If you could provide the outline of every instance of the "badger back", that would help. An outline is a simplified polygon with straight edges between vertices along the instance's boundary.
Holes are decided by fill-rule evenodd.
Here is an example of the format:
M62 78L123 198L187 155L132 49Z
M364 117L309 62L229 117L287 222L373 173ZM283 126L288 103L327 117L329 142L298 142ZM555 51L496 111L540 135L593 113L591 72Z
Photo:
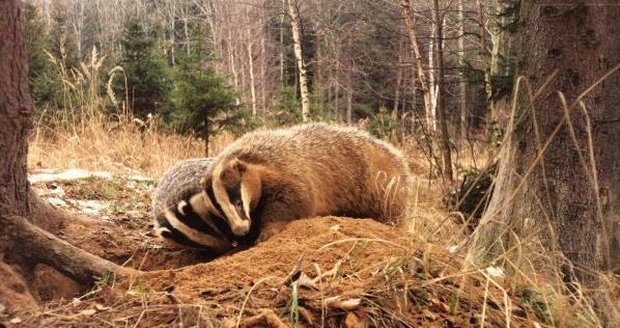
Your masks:
M218 202L229 205L225 215L236 217L238 222L245 223L248 216L253 227L256 221L262 221L262 226L276 221L285 221L314 216L333 215L375 219L390 224L396 223L404 216L407 205L410 174L406 159L397 148L360 130L318 123L310 123L282 129L258 131L247 134L230 145L218 156L213 174ZM257 173L260 188L256 194L259 198L256 210L243 199L244 177ZM243 169L235 170L243 174L229 175L226 168L240 166L235 163L243 163ZM255 196L249 199L256 202Z

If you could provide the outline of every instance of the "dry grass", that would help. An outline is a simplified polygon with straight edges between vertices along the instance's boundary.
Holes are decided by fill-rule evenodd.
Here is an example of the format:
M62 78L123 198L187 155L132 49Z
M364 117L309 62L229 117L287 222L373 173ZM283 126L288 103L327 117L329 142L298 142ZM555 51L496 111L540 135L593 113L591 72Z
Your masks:
M50 62L55 66L63 81L59 88L62 95L64 108L56 109L40 114L31 138L28 161L29 169L44 168L80 168L96 170L104 170L116 173L129 174L139 173L153 177L159 176L177 160L187 158L204 156L204 142L191 136L186 137L171 134L158 128L159 123L157 118L144 122L133 118L128 108L129 94L116 95L111 87L115 79L124 76L122 67L115 67L107 72L102 72L106 58L100 54L94 46L91 52L89 58L75 67L67 67L64 44L60 44L61 57L57 58L48 53ZM213 139L210 145L210 153L217 153L233 138L224 135ZM113 123L108 119L110 111L116 119ZM107 83L102 83L102 74L107 75Z
M451 218L455 213L447 213L441 201L446 189L433 174L433 160L411 142L403 142L400 146L406 151L416 178L413 192L414 198L410 209L412 237L404 241L409 252L375 263L355 262L346 279L339 276L330 278L326 285L336 285L352 281L360 284L356 296L363 299L365 308L352 313L395 326L410 326L407 315L417 315L424 323L434 313L418 311L422 306L434 311L441 307L463 307L477 319L469 324L484 327L490 316L498 325L515 326L595 327L602 325L587 297L588 291L581 287L567 291L559 267L567 262L560 254L550 253L541 243L535 231L525 229L514 246L493 262L481 262L470 239ZM158 177L175 162L184 158L204 156L204 143L199 139L169 134L157 128L156 122L139 125L127 115L123 104L96 82L103 59L93 50L91 61L77 70L66 70L60 61L56 62L66 82L62 89L72 105L57 117L44 117L37 123L30 143L29 168L82 168L126 174L138 173ZM105 323L111 326L165 326L170 323L209 326L212 312L205 308L209 303L177 303L168 293L149 291L151 286L133 286L124 292L101 285L93 300L103 305L109 316L94 316L91 301L77 304L64 303L39 315L64 321L67 326L80 326L88 316L98 326ZM249 292L264 293L266 301L273 301L272 291L256 285L270 275L255 278L252 290L223 289L219 296L229 298L229 304L215 304L216 311L229 311L236 317L261 314L259 307L242 310L236 306L251 296ZM483 167L492 157L477 144L461 153L457 160L460 167ZM320 294L306 299L306 307L322 317L327 313L343 316L343 309L326 309L324 294ZM618 276L604 276L601 288L608 295L619 295ZM106 92L122 117L115 124L102 119L103 108L110 105ZM210 147L212 154L216 154L233 139L226 135L214 139ZM364 282L360 277L379 266L383 266L380 278ZM487 270L489 265L502 266L506 277L493 277ZM445 247L458 246L454 253L445 252ZM83 89L77 81L81 79L89 81ZM591 156L582 156L579 161L586 164ZM589 179L596 186L596 177L593 173ZM291 310L297 302L283 305ZM355 259L350 250L345 259ZM286 299L297 300L297 292ZM294 238L291 247L301 246ZM299 309L290 312L304 317ZM526 314L515 312L516 305ZM392 245L394 240L386 240L385 245ZM611 301L619 305L617 297ZM107 293L120 293L110 297ZM115 77L110 71L110 81Z
M399 310L412 306L404 303L412 300L400 297L413 292L415 297L420 297L410 285L423 283L424 298L434 295L429 306L438 299L449 306L458 306L459 297L469 289L466 285L480 286L463 306L470 306L480 321L475 325L482 325L491 313L496 323L530 326L524 321L523 312L534 322L543 326L564 327L596 327L602 325L584 291L579 289L567 291L558 267L566 261L559 254L550 254L542 245L533 231L526 231L515 248L508 251L501 260L506 278L491 277L474 253L470 238L464 234L463 227L454 223L451 217L459 213L447 213L442 202L445 188L431 174L431 167L415 148L405 144L400 146L405 149L416 174L410 213L411 222L410 231L420 242L412 250L427 275L440 261L444 271L430 274L427 281L416 280L416 274L408 275L405 263L410 263L412 254L402 257L402 261L382 264L399 273L381 284L373 286L365 286L363 300L374 311L363 315L371 316L375 315L386 323L407 326ZM140 173L156 178L175 162L184 158L204 156L204 143L196 138L173 135L157 128L155 122L142 127L129 118L113 123L93 119L77 128L51 128L42 123L37 124L30 143L29 168L70 168L75 167L126 174ZM210 314L199 304L170 304L163 293L161 302L151 299L152 304L145 306L138 301L145 295L134 290L122 296L126 301L116 307L120 315L134 318L128 321L137 325L143 319L141 314L162 311L167 314L165 319L149 318L156 322L179 320L179 316L200 322L201 315ZM459 159L463 166L480 166L482 155L478 147L466 154ZM214 139L210 147L214 155L233 140L231 136L224 135ZM48 310L48 314L58 313L64 317L90 306L85 304L66 311L68 305ZM454 257L441 257L428 249L444 249L458 245ZM610 295L618 291L617 277L606 277ZM81 321L80 315L76 315L75 320L70 317L63 318L74 323ZM251 314L261 315L257 308ZM361 273L369 268L357 268ZM444 300L446 293L453 296ZM63 126L59 121L53 126ZM316 311L326 311L319 306Z
M136 121L128 118L115 122L107 122L100 120L92 120L78 130L63 128L61 124L53 124L58 127L52 128L42 123L37 125L31 138L28 160L29 169L46 168L79 168L95 170L102 170L125 174L141 174L157 178L175 162L181 159L204 156L204 141L191 136L181 136L158 129L155 123L142 126ZM210 146L210 153L217 153L233 139L230 135L224 134L212 139Z

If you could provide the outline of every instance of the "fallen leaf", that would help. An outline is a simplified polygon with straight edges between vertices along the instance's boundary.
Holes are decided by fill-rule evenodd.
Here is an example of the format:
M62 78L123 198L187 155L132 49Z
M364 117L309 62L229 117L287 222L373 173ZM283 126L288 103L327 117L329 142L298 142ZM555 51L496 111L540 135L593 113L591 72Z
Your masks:
M313 289L318 290L318 287L314 281L314 280L309 277L303 272L302 271L299 277L296 282L300 288L303 287L309 288Z
M97 303L95 305L95 309L98 311L105 311L110 309L110 308L101 304Z
M339 309L351 311L357 308L361 303L361 299L357 298L356 298L349 299L341 301L339 296L329 298L325 299L325 305L332 308L339 308Z

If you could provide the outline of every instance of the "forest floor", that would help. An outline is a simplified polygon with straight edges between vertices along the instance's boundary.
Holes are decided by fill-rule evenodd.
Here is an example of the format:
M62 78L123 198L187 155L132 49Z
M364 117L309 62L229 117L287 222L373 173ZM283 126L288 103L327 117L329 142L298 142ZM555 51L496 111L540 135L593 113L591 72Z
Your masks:
M7 327L299 327L470 327L531 327L556 326L548 297L533 288L514 288L499 268L467 268L458 246L445 247L445 243L432 243L421 239L411 232L384 225L375 221L332 217L314 218L293 222L281 233L254 247L212 260L198 252L169 248L153 235L149 210L151 193L155 185L154 181L137 176L120 178L99 174L93 177L63 181L35 181L32 188L55 206L86 217L65 226L61 234L62 238L83 249L119 264L149 272L146 276L130 281L118 280L113 277L101 277L96 285L86 290L49 267L38 265L31 285L41 306L29 312L10 313L0 308L0 321ZM417 200L424 203L424 193L418 193Z
M446 193L432 177L421 151L406 149L416 178L408 228L398 229L370 220L331 217L313 218L292 222L281 233L253 247L214 260L199 252L172 248L154 236L150 212L151 196L159 176L178 159L201 156L203 144L198 140L148 130L144 136L129 125L123 125L111 132L104 126L93 125L81 132L54 130L51 136L39 125L31 143L28 162L32 187L45 201L80 218L66 223L59 236L74 245L118 264L148 272L136 279L119 279L113 276L100 277L94 286L81 286L46 265L39 264L25 281L10 274L12 268L0 267L0 327L350 327L596 327L599 321L580 291L567 292L549 253L535 240L524 239L520 248L500 261L479 265L463 227L452 220L455 215L444 208L442 198ZM65 168L78 167L91 171L74 170L61 172L74 178L60 177L56 171L42 168ZM212 147L216 153L232 138L225 136ZM620 295L620 284L616 284L610 294ZM11 304L32 310L14 311ZM30 290L37 304L27 295ZM460 157L464 167L470 165ZM519 262L509 262L514 256Z

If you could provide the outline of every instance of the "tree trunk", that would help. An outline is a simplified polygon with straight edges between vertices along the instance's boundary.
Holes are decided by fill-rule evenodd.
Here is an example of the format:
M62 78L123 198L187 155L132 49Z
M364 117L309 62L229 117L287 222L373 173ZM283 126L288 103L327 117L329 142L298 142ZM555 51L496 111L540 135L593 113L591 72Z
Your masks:
M266 41L265 39L269 36L268 31L263 28L261 35L260 41L261 51L261 65L260 70L261 104L261 113L263 116L266 114L267 102L266 94L267 78L266 74L267 68L267 60ZM265 6L263 6L260 22L260 26L265 26L264 19L266 17L266 13Z
M173 0L170 5L171 6L169 9L170 29L169 34L170 32L170 41L169 39L170 45L170 56L171 64L173 67L176 65L175 52L175 19L176 5L176 1Z
M421 53L419 47L415 22L413 18L413 12L410 4L410 0L401 0L400 4L402 10L402 14L409 38L411 57L415 60L415 64L420 85L422 90L424 102L425 112L430 113L432 109L431 93L429 87L428 80L426 75ZM415 96L415 87L413 91Z
M463 145L467 138L467 128L468 130L467 121L467 85L464 72L465 68L465 20L463 0L459 0L458 4L459 22L458 54L459 58L459 70L460 68L459 77L459 119L458 132L456 137Z
M428 128L431 132L436 132L437 118L436 120L437 100L438 92L435 78L436 72L435 62L436 60L436 53L437 23L434 17L431 22L431 33L428 48L428 86L429 90L430 104L428 108L426 108L426 120Z
M403 68L404 64L403 51L403 44L404 44L403 40L399 40L397 54L397 60L395 70L395 81L394 92L393 115L395 116L395 120L399 118L398 112L399 108L400 94L402 89L403 79Z
M510 238L512 232L520 235L528 219L537 228L544 243L549 249L561 251L574 265L565 269L566 280L578 279L589 289L597 289L599 281L594 271L609 270L620 271L620 220L618 216L620 212L620 153L617 148L620 143L619 113L620 103L620 75L618 71L620 60L620 23L620 6L599 6L596 1L585 1L586 5L564 6L564 1L534 1L522 7L522 43L519 73L527 78L537 94L530 97L523 82L516 87L516 107L508 129L493 197L483 218L477 240L478 250L496 256L503 253L518 241ZM565 103L561 100L560 93L567 98Z
M29 92L27 68L27 56L25 52L21 30L22 23L20 1L0 1L0 59L0 98L0 168L0 214L28 215L29 211L28 206L28 185L26 168L27 148L27 140L32 124L33 104Z
M28 268L39 262L48 264L81 282L92 282L93 276L109 271L123 275L134 274L134 270L123 268L115 264L99 258L71 246L31 223L27 219L41 226L51 227L55 225L53 221L60 219L59 212L52 211L40 201L36 195L30 190L27 178L26 164L28 147L27 142L32 125L33 106L28 85L27 59L23 42L21 15L21 0L0 1L0 59L0 112L0 195L0 259L21 264Z
M205 141L205 157L209 157L209 135L210 137L209 124L208 119L205 119L204 122L205 126L204 131L205 137L204 135Z
M309 95L307 81L306 70L303 55L301 41L301 30L298 11L295 4L292 2L295 0L286 0L289 10L294 47L294 52L297 64L299 76L299 83L302 106L302 119L304 123L310 121L309 106Z
M351 126L352 124L353 101L353 92L351 84L349 84L346 91L347 106L346 117L346 121L348 126Z
M189 13L187 12L185 12L185 16L183 20L184 24L184 32L186 44L186 52L187 56L190 56L191 54L191 42L188 25L188 19Z
M252 112L253 116L257 116L257 110L256 89L255 84L253 51L252 36L250 30L248 29L247 38L248 36L247 42L248 64L249 65L248 70L249 68L250 86L251 98ZM248 21L250 20L248 13Z
M481 0L477 0L478 18L479 29L480 39L480 56L483 63L489 63L489 52L486 45L486 37L485 18L482 4ZM492 95L492 89L490 71L490 64L484 64L484 71L485 91L488 104L490 104L491 99Z
M452 182L453 176L451 154L449 136L447 126L447 119L445 111L445 96L444 73L443 42L443 17L439 12L438 0L433 0L433 14L435 22L436 30L435 34L437 38L435 42L436 46L437 80L437 107L438 119L441 133L440 148L442 153L443 165L443 176L448 182Z
M239 80L238 73L236 67L236 59L234 54L233 39L232 32L230 29L228 32L227 48L229 61L230 70L233 77L233 81L235 89L239 89Z
M286 10L286 0L282 0L282 5L280 17L279 42L279 74L280 86L283 87L286 85L284 77L285 67L285 63L284 30L284 21Z

